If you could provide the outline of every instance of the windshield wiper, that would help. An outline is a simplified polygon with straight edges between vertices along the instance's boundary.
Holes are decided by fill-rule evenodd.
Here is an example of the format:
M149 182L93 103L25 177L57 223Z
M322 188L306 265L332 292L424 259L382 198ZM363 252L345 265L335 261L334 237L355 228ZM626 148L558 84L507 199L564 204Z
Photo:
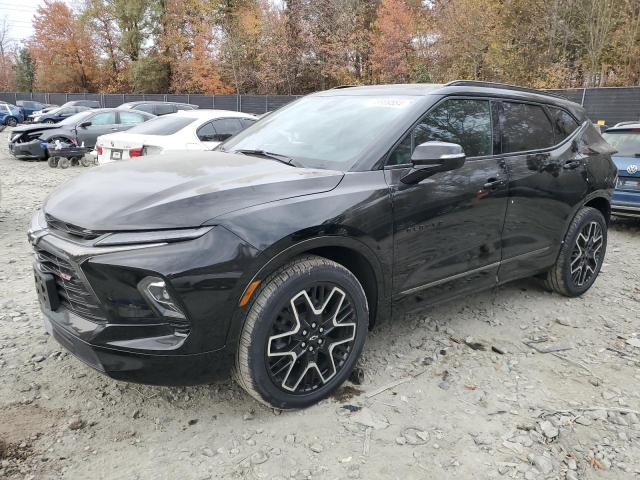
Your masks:
M298 167L300 166L295 160L288 156L259 149L239 149L230 151L229 153L238 153L246 155L253 155L260 156L272 159L290 166Z

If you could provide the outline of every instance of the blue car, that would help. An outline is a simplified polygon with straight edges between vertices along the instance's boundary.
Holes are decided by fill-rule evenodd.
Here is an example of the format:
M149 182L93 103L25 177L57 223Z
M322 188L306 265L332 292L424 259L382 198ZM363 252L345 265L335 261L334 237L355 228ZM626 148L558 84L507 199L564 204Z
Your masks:
M25 119L32 115L37 111L41 111L48 106L40 102L29 100L19 100L15 103L20 109Z
M4 103L0 103L0 124L9 126L13 127L20 123L24 121L24 117L22 113L18 107L12 104Z
M606 130L602 136L618 151L612 157L616 165L619 177L611 204L612 214L628 217L640 217L640 122L624 122Z

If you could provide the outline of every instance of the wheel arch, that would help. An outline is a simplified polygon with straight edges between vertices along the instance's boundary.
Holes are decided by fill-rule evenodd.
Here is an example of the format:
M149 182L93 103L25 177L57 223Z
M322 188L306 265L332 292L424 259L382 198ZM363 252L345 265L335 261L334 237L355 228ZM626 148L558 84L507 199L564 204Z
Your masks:
M390 288L384 280L390 276L385 275L381 262L370 248L361 242L352 238L336 236L325 236L306 240L294 244L272 256L264 263L246 284L243 294L251 283L255 280L263 280L283 265L297 257L309 254L326 258L340 264L353 273L361 284L365 292L369 306L370 316L370 329L381 319L389 315L390 307L387 293Z
M608 199L603 196L597 196L587 201L583 206L586 207L590 207L594 208L602 213L604 217L608 226L610 220L611 214L611 208L609 199Z

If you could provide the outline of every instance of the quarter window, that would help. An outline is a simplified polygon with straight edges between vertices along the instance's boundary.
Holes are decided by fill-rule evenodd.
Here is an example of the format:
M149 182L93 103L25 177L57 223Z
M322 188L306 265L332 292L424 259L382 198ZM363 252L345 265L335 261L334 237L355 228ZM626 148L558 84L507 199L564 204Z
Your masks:
M216 134L216 131L211 122L209 122L198 128L197 135L200 141L215 141L214 138Z
M140 105L132 107L134 108L134 109L153 114L154 112L154 106L152 105L146 104L142 104Z
M546 114L541 106L522 103L503 102L503 109L504 114L502 143L503 147L503 153L517 152L535 150L550 147L554 144L554 138L552 126Z
M224 119L214 120L212 123L215 130L215 135L213 141L223 141L229 138L237 133L243 129L242 125L238 119L228 118L230 119Z
M158 104L156 105L155 106L155 111L156 115L164 115L172 113L175 113L177 109L176 109L175 105L171 104Z
M443 102L427 114L421 121L401 142L395 149L390 156L387 163L391 165L398 165L410 163L411 156L416 146L429 141L440 141L460 144L468 158L492 155L492 133L491 110L489 100L454 99Z
M555 142L556 144L560 143L578 128L578 124L573 117L563 110L555 108L548 108L552 116Z

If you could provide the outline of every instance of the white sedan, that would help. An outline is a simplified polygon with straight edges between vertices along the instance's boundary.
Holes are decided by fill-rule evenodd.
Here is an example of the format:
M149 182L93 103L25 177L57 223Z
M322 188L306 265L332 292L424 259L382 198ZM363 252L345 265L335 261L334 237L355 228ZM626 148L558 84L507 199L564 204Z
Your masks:
M121 133L106 134L97 138L95 151L99 165L114 161L178 150L210 150L215 148L218 144L254 123L258 119L253 115L240 112L221 110L204 110L183 111L155 118Z

